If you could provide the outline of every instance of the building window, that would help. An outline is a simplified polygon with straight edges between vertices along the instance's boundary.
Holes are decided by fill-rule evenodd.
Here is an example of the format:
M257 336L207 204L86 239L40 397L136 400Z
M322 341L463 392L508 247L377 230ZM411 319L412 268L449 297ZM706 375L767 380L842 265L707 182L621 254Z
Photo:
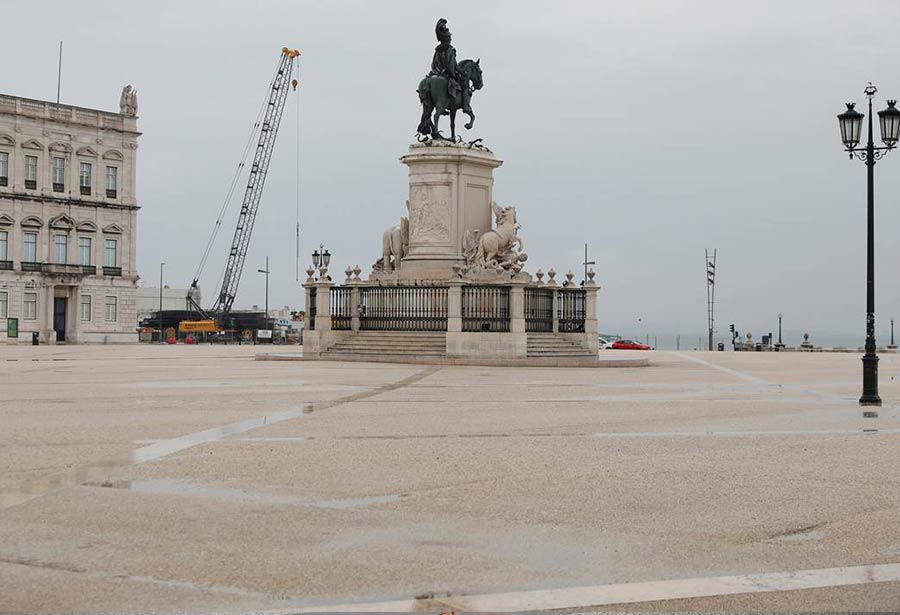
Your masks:
M117 167L107 166L106 169L106 192L108 198L117 198Z
M91 195L92 175L92 164L83 162L80 165L79 181L80 187L80 195Z
M106 296L105 301L105 320L108 322L117 322L117 296Z
M92 321L92 300L90 295L82 295L80 302L80 317L81 321Z
M79 264L84 265L92 265L92 260L91 256L92 250L92 239L89 237L79 237Z
M54 262L58 264L67 264L67 236L63 234L58 234L54 236Z
M0 231L0 261L4 261L7 260L8 250L8 231Z
M37 262L37 233L24 233L23 258L23 262Z
M52 187L54 192L63 192L65 187L65 159L62 157L52 157Z
M25 188L33 190L37 188L37 156L25 155Z
M7 318L8 314L8 291L0 291L0 318Z
M24 292L23 319L26 320L36 320L37 316L37 293L33 292Z
M0 186L8 186L9 168L9 154L6 152L0 152Z
M107 239L105 242L105 267L117 267L117 240Z

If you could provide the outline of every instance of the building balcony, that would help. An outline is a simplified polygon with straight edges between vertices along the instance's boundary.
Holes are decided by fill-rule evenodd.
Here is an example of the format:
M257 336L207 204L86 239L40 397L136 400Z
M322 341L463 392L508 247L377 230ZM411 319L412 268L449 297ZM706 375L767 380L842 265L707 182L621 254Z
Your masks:
M95 275L97 270L96 266L90 265L81 265L82 270L85 276L86 275Z
M52 185L52 188L54 192L64 192L65 188L63 183L58 183L54 182Z
M0 176L0 186L4 186L2 187L8 186L8 177L4 176Z
M80 186L80 194L84 196L90 196L91 194L91 187L89 186Z
M109 198L113 199L117 198L117 190L112 190L108 189L107 188L106 193L107 198Z
M82 275L84 274L83 267L82 265L72 264L50 263L44 263L42 269L44 273L55 274Z
M21 261L20 264L20 270L23 272L42 272L44 263L31 261Z
M25 182L25 188L31 190L36 190L37 186L37 184L36 180L32 180L26 179Z
M103 275L106 276L113 276L113 277L122 275L122 267L115 267L103 266Z
M0 270L13 270L13 261L9 260L0 260Z

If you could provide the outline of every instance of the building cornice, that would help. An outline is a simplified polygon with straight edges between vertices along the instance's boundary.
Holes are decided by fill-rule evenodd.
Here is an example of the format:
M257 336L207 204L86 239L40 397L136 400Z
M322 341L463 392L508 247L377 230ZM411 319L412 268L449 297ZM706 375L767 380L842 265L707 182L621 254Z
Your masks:
M0 200L5 199L33 202L47 203L68 206L79 206L118 210L127 210L138 211L141 207L137 205L129 205L82 199L74 199L41 195L35 195L19 193L10 193L0 192Z
M19 118L48 121L60 124L81 125L103 130L112 130L136 137L142 135L137 129L137 117L106 111L15 96L0 93L0 115L6 115Z

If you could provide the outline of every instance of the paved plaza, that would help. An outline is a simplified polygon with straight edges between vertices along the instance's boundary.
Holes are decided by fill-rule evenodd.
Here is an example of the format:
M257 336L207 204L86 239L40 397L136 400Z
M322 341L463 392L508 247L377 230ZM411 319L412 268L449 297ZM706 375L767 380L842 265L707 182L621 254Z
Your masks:
M258 346L0 347L0 611L70 612L295 612L301 610L586 610L897 610L900 600L900 356L881 356L881 391L885 404L876 419L864 419L857 403L862 369L855 354L651 352L651 367L609 369L472 367L328 362L254 362Z

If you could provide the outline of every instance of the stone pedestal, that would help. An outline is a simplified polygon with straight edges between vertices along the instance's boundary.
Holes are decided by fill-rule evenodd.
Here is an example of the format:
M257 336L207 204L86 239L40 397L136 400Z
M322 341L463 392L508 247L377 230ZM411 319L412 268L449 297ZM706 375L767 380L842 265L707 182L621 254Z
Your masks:
M483 233L492 229L493 171L503 163L489 151L458 144L414 144L400 160L409 167L409 213L410 231L408 252L401 262L399 276L400 280L447 280L454 277L453 265L464 265L463 238L466 231L476 229Z

